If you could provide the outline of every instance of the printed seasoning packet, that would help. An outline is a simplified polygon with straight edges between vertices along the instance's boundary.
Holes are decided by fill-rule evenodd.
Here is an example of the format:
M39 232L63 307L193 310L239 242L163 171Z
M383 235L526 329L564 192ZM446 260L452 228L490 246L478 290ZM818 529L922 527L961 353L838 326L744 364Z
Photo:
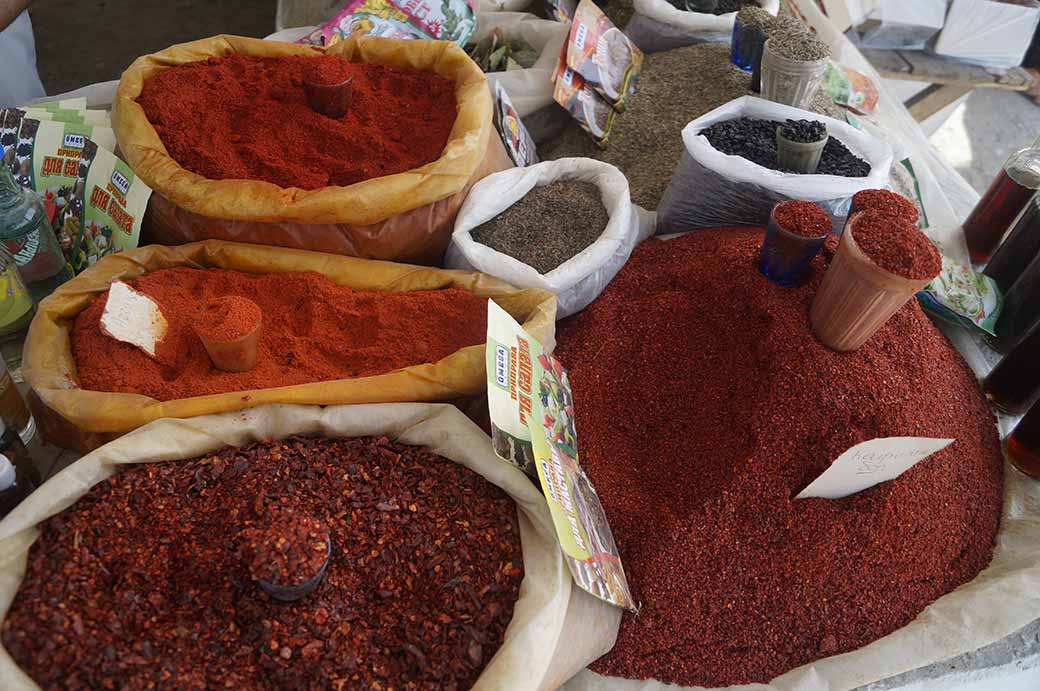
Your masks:
M114 154L88 139L85 143L79 162L76 180L61 218L58 239L74 270L78 273L108 254L113 254L138 247L141 223L152 190L134 174L131 168Z
M28 107L52 111L64 109L75 110L87 109L87 99L83 97L74 98L55 101L50 101L30 104Z
M500 83L496 83L494 93L495 98L494 119L495 124L505 147L516 166L523 167L535 164L539 161L534 142L516 111L507 93Z
M992 278L943 256L941 270L938 276L916 295L920 304L925 311L945 321L962 326L973 326L991 335L995 335L995 328L1003 306L1003 298L997 285Z
M463 47L477 26L474 11L469 0L351 0L337 15L305 37L299 42L325 46L332 45L355 33L372 36L405 39L427 39L452 41Z
M578 3L577 0L546 0L545 8L547 17L563 23L570 23L575 15Z
M833 101L839 105L848 107L863 115L870 115L875 111L878 103L879 95L876 87L871 79L858 71L832 63L828 65L823 81L824 88Z
M496 454L538 480L545 496L568 566L576 583L595 597L633 612L637 611L605 512L594 489L579 464L579 452L575 424L575 404L566 369L504 310L489 299L487 350L488 393L493 445Z
M26 116L39 120L57 121L78 124L98 125L107 127L111 127L111 121L108 112L103 110L73 110L67 109L45 110L29 106L21 108L25 111Z
M617 112L600 94L587 85L583 77L565 64L565 57L567 48L566 43L553 76L554 88L554 100L570 113L580 126L592 135L598 145L605 148Z
M630 97L635 91L635 86L642 68L643 54L622 31L615 27L599 8L590 0L580 0L567 42L566 66L582 76L586 84L602 95L609 104L619 112L624 110Z

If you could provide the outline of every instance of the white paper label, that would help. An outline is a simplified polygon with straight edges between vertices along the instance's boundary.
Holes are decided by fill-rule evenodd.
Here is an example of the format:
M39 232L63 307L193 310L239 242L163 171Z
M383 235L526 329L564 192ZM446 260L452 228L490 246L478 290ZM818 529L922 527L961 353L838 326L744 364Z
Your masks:
M795 497L799 499L814 497L833 499L841 498L861 491L875 485L895 478L925 458L949 445L955 439L945 439L902 437L889 437L870 440L856 445L845 452L825 471Z

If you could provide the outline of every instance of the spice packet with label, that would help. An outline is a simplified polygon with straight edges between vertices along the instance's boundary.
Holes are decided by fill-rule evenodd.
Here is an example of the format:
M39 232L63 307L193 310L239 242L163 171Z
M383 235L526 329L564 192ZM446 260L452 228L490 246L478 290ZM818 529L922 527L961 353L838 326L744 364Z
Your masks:
M87 108L87 100L84 96L75 98L29 104L27 107L51 111L65 109L75 110Z
M587 85L602 95L607 102L619 112L624 110L630 97L634 93L643 63L643 53L622 31L615 27L602 11L590 0L581 0L577 8L567 43L566 66L582 76Z
M494 122L505 147L515 165L519 167L525 167L539 162L535 144L514 107L505 90L500 83L496 83L494 92L495 98Z
M823 81L824 89L834 102L839 105L848 107L863 115L871 115L876 109L880 97L876 87L870 78L856 70L832 63L828 65Z
M575 422L575 404L566 369L505 311L489 299L488 310L488 334L486 350L492 442L496 454L538 480L545 496L567 564L576 583L590 594L611 604L635 612L639 610L631 594L617 548L603 508L595 491L580 465Z
M364 35L403 39L426 39L452 41L463 47L476 28L476 19L470 0L369 0L351 0L337 15L305 37L299 42L327 46L332 45L356 33Z
M101 257L138 247L141 223L152 190L134 174L131 168L114 154L88 139L85 143L79 163L77 177L63 214L58 232L59 243L66 252L73 270L78 273L97 262Z
M942 320L965 327L975 327L990 335L995 335L995 327L1003 308L1003 297L995 281L987 275L973 271L970 267L958 263L943 255L940 274L915 295L924 311Z
M570 23L574 18L579 0L546 0L545 10L548 18L564 23Z
M96 125L111 127L111 120L108 112L103 110L72 110L68 109L44 110L29 106L21 108L25 111L26 116L36 119L80 124Z
M564 108L579 124L584 129L592 135L598 145L602 147L606 146L617 111L597 92L587 85L582 76L567 66L565 60L567 46L565 45L553 76L554 88L554 100Z

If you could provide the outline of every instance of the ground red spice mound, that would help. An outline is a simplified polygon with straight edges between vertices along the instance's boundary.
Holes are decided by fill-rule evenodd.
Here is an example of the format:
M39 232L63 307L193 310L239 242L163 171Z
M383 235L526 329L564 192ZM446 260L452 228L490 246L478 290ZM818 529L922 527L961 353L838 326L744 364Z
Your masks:
M198 312L193 321L194 330L200 337L223 342L237 339L251 332L262 319L262 313L257 304L251 300L238 295L233 295L215 298L204 305Z
M294 438L281 442L265 442L193 460L147 464L126 469L94 487L71 508L47 520L29 555L26 575L2 626L2 643L18 665L43 688L140 689L469 689L500 646L518 596L524 568L515 505L507 494L471 470L420 448L373 439L325 440ZM250 577L239 546L243 534L288 506L320 519L329 529L334 552L322 583L304 599L290 604L273 601Z
M457 115L453 82L435 74L408 68L347 62L334 56L255 58L234 55L185 64L160 71L146 81L138 101L172 158L185 168L209 179L257 179L283 187L309 189L346 185L419 167L440 158ZM352 103L345 116L335 121L310 109L301 83L317 70L325 83L337 83L352 76Z
M811 202L796 200L781 203L777 205L774 214L776 220L784 230L803 237L817 238L830 234L832 230L832 222L822 208Z
M295 587L312 580L320 574L322 567L329 555L328 527L313 516L302 515L293 510L278 510L265 517L265 523L255 528L243 532L244 538L243 553L249 563L249 573L254 580L263 581L278 586Z
M155 362L137 348L103 335L98 326L108 293L101 293L74 321L70 339L80 387L87 390L143 394L163 401L209 394L249 390L381 374L412 365L436 362L463 347L485 343L487 300L460 288L392 293L364 292L340 286L318 273L296 273L255 275L232 271L179 268L151 272L129 282L133 287L157 301L170 325L163 351L180 354L175 366L168 367ZM244 296L258 304L264 315L256 366L247 372L235 373L215 370L202 343L192 327L197 309L211 299L229 295Z
M923 280L935 277L941 269L941 256L935 246L918 228L906 221L877 211L867 210L858 215L852 236L863 253L882 269L906 278Z
M630 580L644 607L638 617L625 616L615 648L591 667L598 673L690 685L715 686L767 681L799 665L858 648L905 625L933 600L974 577L990 560L1002 505L1002 464L995 423L969 367L912 300L869 341L852 354L831 351L812 337L807 314L825 267L819 256L805 285L787 288L776 287L755 268L762 232L744 229L694 232L672 241L644 241L600 297L581 313L558 324L556 353L571 372L583 464L605 507ZM841 500L792 498L849 447L871 438L896 434L957 439L897 479Z
M874 210L903 219L912 224L916 223L919 217L919 212L915 204L898 193L883 189L870 189L860 191L853 195L852 202L852 211Z

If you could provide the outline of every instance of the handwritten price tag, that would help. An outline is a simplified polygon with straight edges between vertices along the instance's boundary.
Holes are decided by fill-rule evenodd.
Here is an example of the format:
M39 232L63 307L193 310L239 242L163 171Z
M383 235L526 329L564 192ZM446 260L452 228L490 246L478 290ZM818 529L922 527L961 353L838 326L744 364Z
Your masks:
M797 495L797 499L815 497L833 499L845 497L886 481L894 479L925 458L949 445L955 439L945 439L902 437L875 438L850 448L835 460L831 466Z

